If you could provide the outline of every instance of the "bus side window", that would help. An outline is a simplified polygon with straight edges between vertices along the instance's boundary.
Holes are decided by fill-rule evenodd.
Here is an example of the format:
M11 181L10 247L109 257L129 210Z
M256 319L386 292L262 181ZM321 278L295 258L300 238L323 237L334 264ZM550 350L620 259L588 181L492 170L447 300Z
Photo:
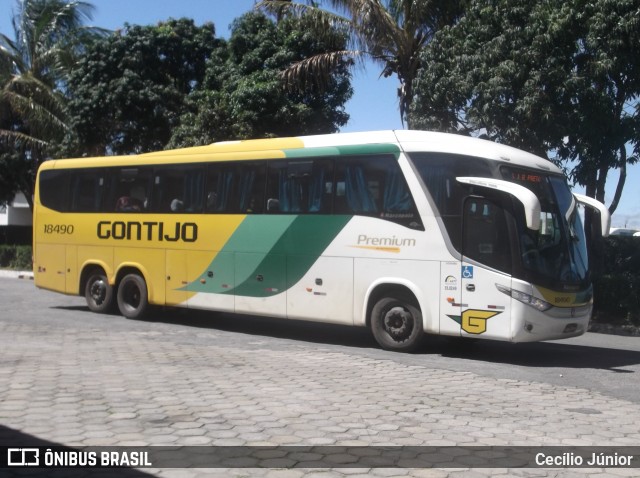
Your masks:
M90 169L85 171L78 171L73 174L71 185L71 211L76 212L101 212L105 190L105 172L101 169L90 170Z
M121 168L116 170L116 176L111 186L112 190L110 196L114 202L114 210L118 212L143 212L148 210L150 201L151 182L153 175L153 169L150 167L132 167L130 168Z
M154 179L153 196L152 207L154 212L169 213L178 213L182 212L191 213L202 211L204 188L204 168L199 166L191 165L186 165L181 167L173 166L166 166L156 167Z
M72 170L45 170L40 173L39 180L39 198L42 205L50 209L61 212L67 212L69 208L69 196L68 196Z
M373 216L388 220L416 229L421 229L423 226L418 216L416 207L403 174L395 157L391 155L379 155L375 156L357 156L349 157L339 161L336 178L336 193L335 214L353 214Z
M209 213L263 213L265 198L266 166L264 162L254 162L240 161L242 162L212 163L208 165L205 200L205 210Z
M207 171L206 184L205 213L223 213L228 211L229 207L229 202L234 184L234 173L227 163L213 163L208 165Z
M239 175L238 186L235 192L234 202L236 206L235 212L252 214L257 213L262 213L264 209L266 186L266 166L265 162L257 163L246 163L242 162L238 164L237 174Z
M338 186L336 192L335 214L350 214L375 215L378 210L378 205L376 202L379 190L379 178L375 178L373 168L365 161L360 157L350 157L340 161L337 168L337 182Z
M271 213L330 213L333 188L333 160L325 158L310 158L305 160L277 161L270 163L267 184L267 193L266 212Z

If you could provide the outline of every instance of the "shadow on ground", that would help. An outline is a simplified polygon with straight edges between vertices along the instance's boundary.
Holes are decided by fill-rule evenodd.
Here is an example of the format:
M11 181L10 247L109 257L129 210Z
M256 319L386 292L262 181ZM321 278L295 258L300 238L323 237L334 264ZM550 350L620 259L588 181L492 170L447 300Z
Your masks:
M621 350L604 346L599 347L550 342L540 342L515 344L491 340L439 337L429 336L417 355L439 355L443 357L472 360L527 367L557 367L583 369L603 369L622 374L636 373L630 370L619 370L622 367L640 364L640 351ZM305 321L184 309L159 308L152 311L144 321L153 327L153 323L171 324L257 336L269 337L300 342L352 347L362 349L380 349L368 328ZM60 307L58 308L90 314L89 309L85 306ZM118 316L91 315L100 320Z

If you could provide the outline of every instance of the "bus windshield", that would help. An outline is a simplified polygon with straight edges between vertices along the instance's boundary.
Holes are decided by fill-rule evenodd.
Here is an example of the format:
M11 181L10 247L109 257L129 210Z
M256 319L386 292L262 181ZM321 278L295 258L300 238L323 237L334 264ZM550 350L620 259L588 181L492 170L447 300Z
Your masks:
M560 176L542 174L538 171L529 170L505 166L501 168L503 178L526 187L537 195L541 205L541 227L536 231L528 229L524 223L524 218L518 217L518 232L522 266L532 282L557 288L566 288L579 285L588 280L588 263L585 233L576 202L564 178Z

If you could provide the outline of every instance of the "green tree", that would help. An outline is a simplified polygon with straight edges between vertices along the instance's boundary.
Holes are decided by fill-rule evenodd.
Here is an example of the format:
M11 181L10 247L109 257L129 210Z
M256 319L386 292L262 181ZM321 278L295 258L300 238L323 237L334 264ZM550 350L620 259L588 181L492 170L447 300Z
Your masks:
M191 108L182 118L180 127L176 130L170 146L174 147L205 144L224 139L239 139L335 132L348 121L348 116L344 110L344 105L351 95L350 77L344 64L329 77L325 89L311 88L303 92L284 90L280 78L280 72L287 65L326 50L328 34L319 40L309 29L308 18L288 18L277 24L259 12L250 12L237 19L232 26L232 33L224 51L219 51L209 59L205 81L200 89L193 92L189 98ZM345 39L334 31L331 41L336 44Z
M382 76L387 77L394 75L399 79L398 97L401 119L411 125L411 118L407 116L413 100L413 82L422 65L420 52L431 40L438 30L455 22L463 11L467 2L463 0L329 0L325 2L309 1L307 5L296 2L277 0L263 0L257 6L277 15L280 20L288 15L304 14L313 19L313 33L321 38L332 26L343 31L348 40L346 48L334 44L331 49L294 63L285 70L284 77L287 83L303 89L311 82L323 82L335 67L343 64L345 58L351 59L351 65L362 64L364 59L369 59L382 68ZM317 3L327 3L332 10L319 8Z
M180 117L187 111L186 98L201 85L205 77L207 60L220 48L224 48L224 42L216 38L213 23L197 27L190 18L162 22L154 26L125 25L124 29L94 43L75 67L69 79L69 108L74 135L70 137L67 154L94 155L140 153L163 149L170 139L175 128L179 127Z
M336 73L329 88L322 92L291 93L283 90L278 74L287 63L324 50L325 46L306 30L304 20L290 19L277 25L263 14L253 11L234 22L230 40L216 39L213 24L197 27L190 19L172 20L153 26L126 26L124 30L94 43L69 77L69 107L73 132L67 144L67 155L125 154L204 144L222 140L335 131L348 120L343 106L351 94L348 72Z
M626 165L638 160L638 100L640 93L640 55L640 0L603 0L596 2L581 0L547 0L543 2L520 0L500 0L493 2L475 1L456 26L441 31L422 54L423 68L415 84L416 98L411 115L416 126L482 136L502 142L575 166L570 172L578 183L585 186L588 195L603 201L607 175L611 169L620 168L621 173L610 212L615 211L624 185ZM637 154L628 154L633 143Z
M610 170L618 168L619 178L609 210L612 214L617 208L626 180L627 165L636 163L640 158L640 0L601 0L597 2L578 2L576 9L584 21L584 40L580 39L574 72L575 78L575 91L571 103L578 106L571 118L572 130L559 152L561 158L578 161L572 175L578 182L586 187L586 193L604 203L606 182Z
M92 7L88 2L61 0L17 0L13 19L14 39L0 33L0 80L2 89L0 99L0 171L2 190L0 194L3 198L10 197L19 189L24 193L31 207L35 172L40 162L46 158L52 144L61 138L67 126L64 102L58 90L64 86L64 76L69 66L82 50L82 45L88 38L101 33L97 30L84 28L82 23L91 18Z

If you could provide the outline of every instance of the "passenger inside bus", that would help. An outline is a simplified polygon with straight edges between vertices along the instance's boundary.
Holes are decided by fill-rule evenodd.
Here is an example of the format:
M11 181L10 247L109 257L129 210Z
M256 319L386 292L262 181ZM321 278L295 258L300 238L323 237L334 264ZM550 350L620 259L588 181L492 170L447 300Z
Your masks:
M115 210L121 212L128 212L139 211L143 210L146 202L144 188L139 186L132 187L130 195L126 195L121 197L117 200Z

